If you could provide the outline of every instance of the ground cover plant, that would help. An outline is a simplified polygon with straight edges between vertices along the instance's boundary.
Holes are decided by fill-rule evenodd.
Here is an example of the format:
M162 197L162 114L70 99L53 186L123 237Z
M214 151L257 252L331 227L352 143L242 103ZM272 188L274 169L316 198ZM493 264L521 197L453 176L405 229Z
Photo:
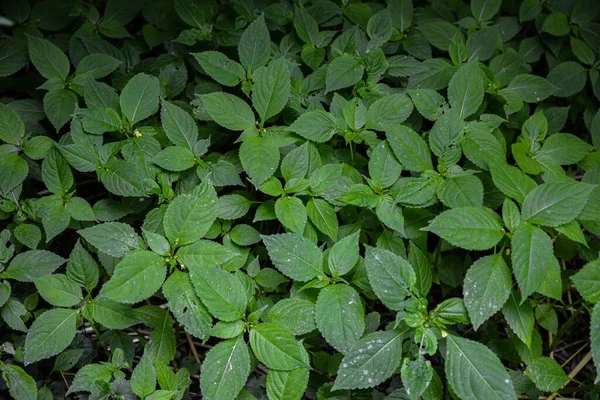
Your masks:
M24 399L304 399L435 399L598 398L600 362L600 83L600 9L595 0L355 1L188 0L30 1L0 0L0 398Z

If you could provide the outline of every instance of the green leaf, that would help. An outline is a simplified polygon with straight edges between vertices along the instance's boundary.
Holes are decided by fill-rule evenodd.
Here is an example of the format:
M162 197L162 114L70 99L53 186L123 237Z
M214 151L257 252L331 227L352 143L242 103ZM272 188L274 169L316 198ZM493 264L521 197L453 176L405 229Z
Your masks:
M216 92L200 96L203 102L206 110L216 123L230 130L239 131L254 127L256 122L254 114L252 110L246 102L235 96L227 93L220 92Z
M377 185L383 188L392 186L399 178L403 167L400 165L386 141L382 141L380 144L373 148L368 166L369 171L372 181L371 185Z
M129 121L132 126L140 121L149 117L158 111L158 106L160 91L160 85L159 81L156 77L142 73L139 73L130 79L122 91L119 102L123 114Z
M402 125L387 127L386 132L387 139L390 146L397 158L402 164L404 168L411 171L420 172L433 169L433 164L431 158L431 153L427 144L423 138L412 129Z
M429 360L426 360L421 356L415 360L411 361L407 358L404 360L401 371L401 375L402 381L411 400L418 400L429 385L433 377L433 369Z
M251 370L251 356L247 345L244 341L241 335L239 337L225 341L219 343L209 350L202 364L201 374L200 378L202 394L208 400L232 400L236 399L240 391L245 385Z
M163 223L166 236L172 244L176 247L191 243L201 238L206 234L213 223L217 215L217 196L214 188L205 182L199 186L193 194L183 194L176 197L169 205L165 213Z
M85 74L95 79L100 79L110 74L123 63L119 60L109 55L96 53L98 54L91 54L85 57L77 64L75 75L83 75Z
M449 208L454 208L470 206L479 208L483 206L484 192L484 187L480 179L473 175L459 175L446 180L438 188L437 194L442 203Z
M146 192L143 180L143 176L135 165L125 161L114 159L106 163L103 167L96 170L99 179L104 185L109 192L121 196L128 196L133 197L146 196Z
M600 303L600 260L596 260L586 264L575 274L570 277L578 291L586 301L593 303Z
M334 91L340 89L355 85L357 83L362 79L364 71L364 67L360 60L348 54L343 54L329 63L326 74L326 94Z
M547 138L538 154L548 155L555 161L561 165L568 165L577 163L587 155L594 148L584 141L574 135L565 133L556 133Z
M227 220L231 220L238 219L246 215L249 210L251 204L250 200L246 197L242 195L236 194L232 194L230 195L225 195L219 198L217 206L218 208L217 217L221 219Z
M432 19L428 19L426 22L419 25L419 29L430 44L439 49L447 52L452 39L458 31L457 27L447 21Z
M162 291L169 304L169 308L179 323L183 325L186 331L197 338L203 338L210 326L212 319L210 315L196 294L189 275L176 269L167 280L163 284Z
M517 167L504 163L490 163L490 170L494 184L507 196L516 200L517 202L522 203L526 196L537 187L536 182Z
M544 100L556 92L558 88L544 78L538 76L525 74L515 76L508 86L509 90L514 92L520 96L522 100L528 103L536 103Z
M522 292L523 300L539 288L542 284L545 277L559 264L554 255L552 240L543 230L527 223L522 223L515 232L511 240L511 257L513 269L516 279Z
M235 61L230 59L223 53L216 51L205 51L201 53L191 53L209 76L222 85L232 87L237 86L241 80L245 78L246 72L243 66Z
M239 279L235 276L228 272L215 267L200 265L189 265L191 281L198 295L210 313L222 321L228 322L237 320L242 318L246 309L248 301L244 287Z
M590 331L591 349L594 362L597 372L600 372L600 305L596 304L593 308L591 314ZM596 382L599 380L596 378Z
M92 226L78 231L79 234L88 242L99 250L114 257L121 257L125 255L133 249L141 249L143 245L142 240L131 226L123 223L115 222L109 222Z
M390 127L397 127L409 117L413 110L413 105L409 97L404 94L392 94L381 98L374 102L369 108L367 112L366 129L385 130L390 129Z
M449 383L454 392L461 398L473 398L505 400L512 400L517 397L511 379L497 356L487 347L477 342L448 334L446 341L445 371Z
M131 386L133 393L143 398L148 396L154 392L156 387L156 370L149 358L143 357L133 371L131 378Z
M17 113L7 105L3 104L0 104L0 140L1 140L9 144L17 145L22 141L25 134L25 126L22 120Z
M43 103L45 113L57 132L70 120L72 115L75 111L78 102L77 95L68 89L58 89L54 89L50 91L44 96Z
M115 267L114 273L109 281L104 284L100 293L101 296L123 303L135 303L146 299L153 295L161 286L164 281L166 273L166 269L162 257L152 252L144 250L129 252Z
M44 359L51 357L60 353L71 343L74 338L76 333L77 315L77 310L55 308L44 312L33 322L26 337L25 344L24 360L26 365Z
M409 90L408 92L415 106L420 114L425 118L431 121L437 120L441 114L443 106L447 106L444 97L434 90L428 89L418 89L414 90Z
M336 284L328 286L321 290L317 299L315 310L316 323L319 330L327 342L337 350L344 354L348 353L354 344L360 339L364 332L365 328L365 324L364 309L359 294L351 286L343 284Z
M462 137L464 132L464 120L460 117L458 108L452 108L437 119L429 133L429 143L431 150L434 154L450 163L455 163L460 157L460 150L457 144Z
M306 205L306 210L309 218L316 228L334 240L337 239L339 225L337 215L333 207L329 203L324 200L320 199L311 198ZM277 202L276 204L276 213L277 211Z
M35 285L40 295L49 303L55 306L62 307L71 307L76 305L82 301L83 297L81 289L79 285L69 279L66 275L60 274L53 274L35 280Z
M248 72L252 72L262 66L266 65L270 57L271 42L269 32L265 20L264 15L261 15L246 28L240 39L238 46L238 52L241 64L245 67Z
M101 297L95 299L87 304L86 307L93 320L110 329L125 329L137 324L141 321L130 306Z
M278 219L287 230L301 235L304 230L308 217L307 210L300 198L296 197L290 197L286 196L278 199L275 204L275 213Z
M194 120L186 111L170 102L164 101L162 103L161 116L162 127L170 141L177 146L186 147L193 151L194 145L198 139L198 128L196 123Z
M361 389L374 387L386 380L399 368L402 360L402 348L403 336L395 331L378 331L366 335L357 342L354 345L341 361L333 388L333 390L346 389Z
M85 109L80 111L80 115L82 119L84 129L87 133L96 134L102 134L106 132L113 132L121 130L121 117L116 111L111 108L103 108L99 109L95 108L93 109Z
M22 316L27 315L27 309L23 305L23 304L13 298L9 298L6 302L0 309L0 315L6 324L12 329L17 331L26 332L28 330L23 321Z
M512 285L511 273L500 253L483 257L472 264L465 276L463 292L464 294L464 301L472 324L475 330L476 330L488 319L501 309L508 299Z
M307 300L295 298L286 298L277 302L274 306L270 308L267 315L269 322L277 324L291 332L294 335L302 335L317 329L315 318L315 304Z
M13 279L25 282L32 282L37 279L51 274L67 261L65 259L51 252L44 250L30 250L18 254L12 259L5 273Z
M29 63L29 57L26 41L13 38L8 38L0 42L0 52L2 55L2 62L0 65L0 77L6 77L15 73L24 67Z
M25 223L17 226L14 230L13 233L18 241L22 243L31 249L36 249L42 238L42 234L40 229L37 225L29 224Z
M69 260L67 264L66 273L69 278L73 281L79 283L87 288L88 291L96 287L99 279L99 272L98 265L96 262L81 244L80 240L78 240L70 253Z
M47 79L57 78L64 81L69 73L70 67L70 63L67 57L59 48L49 41L35 36L27 35L29 54L32 62L40 74Z
M178 261L185 267L189 265L206 265L215 266L223 264L235 257L237 253L216 242L208 240L199 240L190 244L180 247L176 255Z
M0 192L9 193L26 179L29 169L27 162L22 158L15 154L8 154L0 155Z
M250 137L244 141L240 147L239 156L242 166L254 183L258 185L264 182L274 174L279 165L280 155L279 149L275 141L266 137Z
M302 236L292 233L269 235L262 235L261 237L268 251L270 259L277 268L285 275L296 281L305 282L318 277L324 277L323 266L323 255L320 249L308 239Z
M257 70L254 75L255 82L253 86L252 95L252 102L262 121L263 122L278 114L286 105L290 94L290 73L288 67L288 61L282 57L270 63L268 67Z
M351 271L358 261L359 259L359 246L358 241L360 234L360 229L354 233L345 237L333 245L328 254L328 266L333 276L342 276Z
M191 150L185 147L177 146L171 146L164 149L154 156L152 161L164 169L170 171L184 171L193 167L196 163L196 159Z
M502 0L473 0L470 5L472 13L476 20L480 22L488 21L494 17L498 12L502 3Z
M38 393L35 380L20 367L13 364L3 365L2 376L9 390L10 395L16 400L28 400L38 398Z
M267 397L280 400L301 400L304 396L308 382L310 370L307 368L298 368L291 371L285 371L269 370L266 381Z
M543 391L554 392L558 391L569 379L558 362L551 358L547 357L539 357L530 364L527 367L524 373L535 383L537 388Z
M283 371L290 371L299 368L307 368L309 364L308 354L301 343L294 338L287 330L273 323L259 323L250 329L250 344L254 353L258 360L270 368Z
M546 32L554 36L564 36L569 34L570 30L569 22L567 17L564 13L560 12L554 12L547 16L542 25L541 31Z
M112 370L108 365L94 364L88 364L79 369L67 393L68 394L81 391L92 392L97 385L96 382L104 382L108 383L112 377Z
M568 61L557 65L551 70L546 79L560 90L553 94L558 97L567 97L575 95L585 88L588 73L586 69L577 62Z
M595 186L573 181L561 181L559 182L551 182L540 185L530 192L523 201L522 212L522 219L531 223L554 227L568 223L575 219L582 210Z
M534 331L535 320L533 311L531 306L527 301L523 301L518 293L513 290L503 307L503 314L507 322L510 327L527 347L531 347L533 331Z
M445 211L438 215L424 230L432 232L456 246L469 250L486 250L492 248L501 240L504 235L504 230L497 217L492 212L485 208L465 207L461 207Z
M387 307L393 310L401 310L404 304L404 300L414 292L415 288L416 279L414 271L411 265L403 258L395 254L388 250L366 246L365 262L370 284L376 294Z
M448 97L449 103L453 108L457 109L460 117L464 119L474 114L483 102L484 94L484 84L483 75L479 67L478 62L474 61L461 66L455 73L449 83L448 92Z
M74 183L74 178L70 168L66 161L59 151L55 148L52 148L47 154L42 163L42 178L47 188L53 193L63 196L68 192L69 192Z
M150 342L144 347L144 355L150 358L155 363L169 364L175 355L176 349L176 337L173 331L173 321L170 313L166 310L161 310L155 323L149 324L154 329L149 336Z
M315 110L302 114L287 128L297 134L309 140L320 143L325 142L332 138L336 128L336 118L331 114L321 110Z

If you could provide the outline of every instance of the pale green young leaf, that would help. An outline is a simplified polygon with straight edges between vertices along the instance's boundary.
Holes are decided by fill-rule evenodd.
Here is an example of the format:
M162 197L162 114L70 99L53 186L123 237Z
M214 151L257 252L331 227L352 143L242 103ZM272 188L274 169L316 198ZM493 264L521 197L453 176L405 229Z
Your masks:
M156 77L142 73L139 73L129 80L121 93L119 103L123 114L129 121L132 126L142 120L149 117L158 111L160 90L160 82Z
M222 321L228 322L237 320L242 318L246 309L248 300L242 282L234 275L217 267L202 265L189 265L190 278L198 296L212 315Z
M446 377L454 392L461 398L505 400L515 400L516 394L511 379L499 359L489 348L475 341L448 334L446 341L446 350L445 365Z
M100 293L101 296L119 302L132 304L147 299L159 290L165 278L166 270L162 257L150 251L142 250L129 252L115 267L114 273L109 281L104 284Z
M344 284L335 284L326 287L320 291L315 308L315 316L318 329L329 344L342 353L347 354L355 343L362 337L365 329L365 322L364 309L359 294L351 286Z
M539 228L527 223L522 223L514 233L511 242L511 256L513 271L520 288L523 300L538 289L548 274L558 263L554 255L552 240L548 234Z
M517 336L527 347L531 347L533 331L534 331L535 320L533 310L529 302L523 300L520 294L512 290L507 300L504 305L502 311L507 322L511 329L515 332Z
M465 207L460 207L445 211L438 215L424 230L429 231L439 236L454 245L469 250L486 250L492 248L501 240L504 235L504 230L498 219L492 212L485 208Z
M230 59L223 53L216 51L206 51L199 53L191 53L209 76L222 85L232 87L238 85L242 79L246 76L246 72L243 66L235 61Z
M239 156L242 165L244 169L253 182L258 185L263 183L274 174L279 165L280 155L279 149L275 141L267 137L251 137L243 141L240 147Z
M522 209L522 216L523 220L531 223L548 226L559 226L570 222L576 218L586 204L592 191L594 186L574 181L566 181L551 182L540 185L530 192L524 199Z
M162 101L161 118L162 126L167 136L171 142L177 146L188 147L191 151L198 139L198 128L196 123L194 120L186 111L172 103L167 101Z
M270 259L277 268L285 275L297 281L304 282L320 277L324 277L323 266L323 256L322 252L315 244L305 237L292 233L269 235L262 235L261 237L268 251Z
M273 323L259 323L250 330L250 344L254 353L258 360L270 368L283 371L290 371L299 368L305 368L309 366L309 361L308 354L302 344L297 340L285 329Z
M46 301L54 306L61 307L71 307L77 305L83 298L80 286L65 275L61 274L53 274L35 280L35 285L38 292Z
M318 230L330 237L331 239L336 240L337 238L339 225L337 215L333 207L329 203L324 200L315 198L311 198L306 205L306 210L310 220ZM276 213L277 211L277 202L276 204Z
M512 285L511 273L500 253L483 257L472 264L465 276L463 289L464 297L464 302L474 329L476 330L488 319L502 308L509 296Z
M130 225L118 222L109 222L105 223L99 224L77 231L85 240L98 249L98 250L114 257L122 257L130 251L136 249L141 249L143 245L142 239L140 237Z
M308 382L310 370L307 368L298 368L290 371L281 371L270 369L267 375L266 383L267 397L280 400L301 400L304 396Z
M307 209L300 198L284 196L278 199L275 203L275 213L278 219L287 230L301 235L303 233L308 217Z
M386 380L399 368L402 360L402 348L403 336L397 332L393 331L378 331L366 335L359 340L354 345L341 361L333 388L334 390L343 389L361 389L374 387Z
M249 25L241 36L238 46L238 52L241 63L249 73L268 63L270 56L271 41L268 29L266 24L264 15L261 14L258 18Z
M530 364L527 367L524 373L534 382L537 388L543 391L554 392L559 390L570 379L557 361L548 357L539 357Z
M212 319L210 315L196 294L189 275L181 271L175 270L162 286L162 291L169 304L169 308L179 323L183 325L186 331L197 338L203 338L210 326Z
M571 278L577 290L585 300L594 303L600 303L600 260L596 260L586 264L575 274Z
M370 284L376 294L383 303L389 308L393 310L398 310L402 309L405 299L413 293L415 289L416 277L412 266L403 258L395 254L388 250L367 246L366 251L365 262Z
M70 68L70 62L66 55L55 45L51 42L45 39L27 34L29 55L33 63L37 70L44 78L49 79L56 78L63 80L68 76Z
M77 316L78 311L69 309L56 308L46 311L38 317L37 317L31 326L25 340L24 360L26 365L44 359L51 357L60 353L72 342L76 334Z
M244 341L243 336L220 342L208 351L202 365L200 380L201 388L203 396L208 400L233 400L237 398L239 392L245 385L251 370L251 358L248 346Z
M290 73L288 67L288 61L283 57L271 62L267 67L257 70L253 77L255 81L252 92L252 102L262 121L263 122L278 114L286 105L290 94Z
M182 246L193 242L203 237L208 231L217 216L217 196L213 187L204 181L192 194L183 194L176 197L169 205L165 213L163 222L166 236L174 247Z
M297 134L309 140L320 143L328 141L334 135L336 128L336 118L331 114L321 110L315 110L302 114L287 128Z
M450 106L458 110L459 116L464 119L475 113L482 103L484 96L484 83L483 74L479 67L478 62L473 61L461 66L453 76L449 83L448 92L448 98Z

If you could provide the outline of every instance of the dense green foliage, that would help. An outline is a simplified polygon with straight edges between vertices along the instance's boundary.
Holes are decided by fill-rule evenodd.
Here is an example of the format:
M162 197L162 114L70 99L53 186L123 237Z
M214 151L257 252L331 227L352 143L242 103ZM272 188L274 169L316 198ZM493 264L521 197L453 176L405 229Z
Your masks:
M506 400L541 396L598 399L600 360L600 8L595 0L432 0L341 0L0 0L0 396L22 400L62 398L251 400L340 399Z

